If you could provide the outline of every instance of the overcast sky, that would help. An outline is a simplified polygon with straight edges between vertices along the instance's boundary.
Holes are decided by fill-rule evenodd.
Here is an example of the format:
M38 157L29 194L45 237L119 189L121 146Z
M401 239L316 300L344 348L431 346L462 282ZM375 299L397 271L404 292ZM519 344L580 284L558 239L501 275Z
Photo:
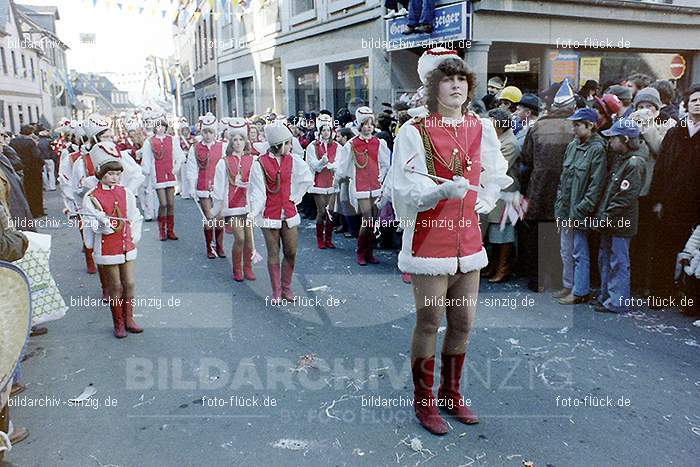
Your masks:
M68 67L83 72L101 72L135 73L144 71L146 57L150 55L165 57L170 56L174 49L171 28L171 14L161 19L160 10L164 8L170 8L171 0L97 0L97 6L93 8L93 0L17 0L19 4L42 5L53 5L58 7L60 18L57 24L59 38L71 48L67 51ZM96 41L95 45L80 44L80 33L90 33L95 34ZM134 12L128 13L126 6L120 11L116 6L117 2L134 6ZM133 94L141 87L135 82L131 85L121 85ZM156 15L148 15L148 9L154 6L157 10ZM145 6L145 11L141 14L137 13L140 6ZM129 77L122 76L122 81L128 81ZM134 74L133 81L138 78Z

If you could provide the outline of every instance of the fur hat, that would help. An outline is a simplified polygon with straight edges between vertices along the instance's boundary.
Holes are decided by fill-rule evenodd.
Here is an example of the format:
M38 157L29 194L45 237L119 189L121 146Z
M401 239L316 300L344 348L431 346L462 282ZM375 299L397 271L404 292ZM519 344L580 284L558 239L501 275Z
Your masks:
M199 116L199 120L202 130L207 129L215 130L213 131L218 133L219 122L215 116L211 112L207 112L204 116Z
M110 124L109 120L98 113L94 113L87 117L83 122L83 128L87 137L90 138L95 138L97 135L105 130L110 129Z
M360 127L364 122L370 118L374 118L374 114L371 108L364 106L358 108L355 114L357 126Z
M274 124L269 124L264 127L264 131L267 141L270 146L275 146L283 143L292 139L293 135L287 126L282 124L272 123Z
M225 127L227 132L231 135L239 135L246 139L248 138L248 123L244 118L236 117L222 119L222 123L225 123Z
M418 61L418 74L420 79L423 84L427 84L427 78L430 72L434 70L443 62L450 59L456 59L460 61L464 61L458 55L457 51L451 50L444 47L435 47L424 52Z

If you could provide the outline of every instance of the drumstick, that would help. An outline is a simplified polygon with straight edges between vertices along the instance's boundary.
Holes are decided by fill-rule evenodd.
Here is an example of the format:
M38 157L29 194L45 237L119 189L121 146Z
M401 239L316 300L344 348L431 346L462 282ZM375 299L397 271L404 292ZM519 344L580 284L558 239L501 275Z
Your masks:
M453 181L442 177L432 175L428 173L418 171L412 166L407 166L403 166L405 171L419 175L424 176L436 181L444 182L448 182ZM480 192L483 190L479 187L469 184L469 190L472 191Z
M89 217L96 217L94 218L102 217L96 215L79 211L74 212L70 211L67 211L67 215L71 216L72 215L84 216ZM113 220L126 221L130 221L130 220L126 218L116 217L107 216L106 215L107 219Z

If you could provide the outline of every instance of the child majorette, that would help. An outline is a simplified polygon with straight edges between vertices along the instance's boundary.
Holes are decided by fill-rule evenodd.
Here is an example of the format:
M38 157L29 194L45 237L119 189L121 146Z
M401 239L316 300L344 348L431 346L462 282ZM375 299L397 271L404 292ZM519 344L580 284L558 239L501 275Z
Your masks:
M124 127L126 132L116 144L117 148L122 155L132 157L136 162L140 163L141 152L139 150L143 147L143 141L139 134L141 130L139 121L136 118L132 117L125 120Z
M413 289L416 306L416 320L411 349L411 362L414 387L414 409L419 422L433 434L446 434L448 426L438 411L433 389L437 331L443 316L447 315L447 326L442 349L441 376L438 394L441 406L463 423L478 423L478 418L464 403L460 390L460 382L470 329L475 319L474 301L478 295L479 271L488 261L482 242L478 214L490 212L495 206L500 190L510 185L513 180L506 175L507 164L500 151L500 144L489 118L481 119L467 110L468 100L475 90L476 78L456 52L440 47L425 52L418 61L418 73L427 90L427 107L422 114L402 126L395 143L391 173L391 201L404 229L398 264L402 272L412 274Z
M81 243L86 263L86 267L88 274L97 274L97 269L93 259L92 250L84 246L83 241L83 224L78 213L79 213L82 206L82 199L77 203L76 196L72 181L73 167L76 161L82 157L81 148L84 133L80 121L68 121L63 123L59 130L63 134L69 138L69 145L62 150L59 162L59 186L61 194L65 207L64 212L72 219L78 219L78 226L81 237Z
M134 322L134 261L138 255L136 246L141 236L142 217L137 205L133 192L119 183L123 170L123 157L115 157L111 151L106 151L104 145L97 144L92 147L90 154L96 170L97 185L85 195L82 208L86 222L86 229L91 231L92 235L86 237L86 246L94 249L94 261L103 269L105 277L105 285L109 293L109 301L114 327L114 335L118 338L126 337L126 332L139 333L144 330Z
M264 128L268 145L258 146L264 150L253 165L250 178L249 195L251 214L261 227L265 239L268 256L267 263L272 289L272 299L276 303L282 298L294 301L294 294L291 287L296 255L298 235L297 227L301 222L296 206L313 183L313 176L307 163L300 157L292 152L292 132L284 125L276 122ZM279 259L280 245L283 251L283 259L281 269Z
M81 154L74 162L71 182L73 186L76 205L84 207L84 197L86 193L97 185L98 181L96 174L96 164L93 159L93 150L99 146L101 151L110 155L114 158L122 161L122 170L121 183L133 193L138 191L145 180L140 167L131 157L124 157L117 149L113 139L113 133L109 121L99 114L92 114L82 122L83 135L83 143L80 150ZM108 296L105 272L95 260L98 265L98 270L102 287L102 295L105 300ZM91 233L90 229L83 228L84 242L88 250L92 249ZM81 216L81 220L84 226L86 219Z
M215 217L224 218L228 228L234 234L234 243L232 249L233 277L235 281L252 280L256 279L252 269L253 243L253 234L252 223L248 221L249 204L248 197L248 188L251 168L255 158L250 154L250 144L248 140L248 125L245 119L236 117L224 119L229 144L226 149L226 156L217 163L214 182L213 199L213 209Z
M224 227L219 224L213 212L212 197L216 166L224 155L225 149L224 143L216 138L218 132L219 122L213 114L208 113L200 118L202 140L191 146L187 164L188 176L192 197L198 198L204 217L203 221L207 255L210 259L226 257L224 246ZM212 248L212 238L216 239L216 250Z
M335 195L338 191L338 184L334 183L334 175L336 158L339 154L341 147L334 139L333 130L334 126L332 117L323 113L317 118L316 123L318 131L317 139L309 144L306 149L306 160L314 173L314 184L308 191L314 195L317 210L316 225L316 236L318 249L336 248L332 241L334 226L329 212L335 207Z
M188 120L184 117L180 117L178 121L178 138L182 152L186 155L189 154L190 149L194 142L194 138L191 132ZM187 176L187 161L185 160L180 169L180 173L178 176L180 184L180 194L182 199L189 199L191 196L192 187L189 186L189 179Z
M381 193L382 182L390 165L391 154L385 141L374 136L375 120L372 110L368 107L359 107L356 112L356 123L360 133L350 140L341 150L336 166L336 176L339 180L349 178L349 191L350 203L362 214L362 226L359 232L357 246L357 263L363 266L368 263L375 264L379 262L373 255L374 224L378 211L376 204L377 199Z
M151 114L146 116L150 125L154 128L155 134L145 141L142 151L142 171L148 178L148 184L156 190L159 205L158 210L159 239L163 241L168 240L177 240L178 238L174 231L175 188L177 184L176 176L186 156L182 151L178 138L166 134L168 124L165 113L159 110L153 110Z

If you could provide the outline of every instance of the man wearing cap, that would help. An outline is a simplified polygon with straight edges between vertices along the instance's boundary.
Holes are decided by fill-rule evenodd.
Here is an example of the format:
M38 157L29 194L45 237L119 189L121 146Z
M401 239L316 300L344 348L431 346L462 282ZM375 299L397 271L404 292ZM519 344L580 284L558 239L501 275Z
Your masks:
M597 115L593 109L583 108L576 111L569 119L572 123L575 139L567 146L555 204L555 213L557 224L560 230L563 288L555 294L561 304L571 305L588 302L590 292L590 257L587 232L592 226L592 218L604 187L606 170L606 142L596 131Z
M516 105L516 110L514 114L515 119L520 122L520 130L515 135L516 140L519 150L522 150L525 139L530 128L537 121L539 114L539 108L540 102L538 97L532 94L524 94Z
M602 132L603 136L610 137L609 146L613 156L603 192L596 214L599 224L597 230L601 233L599 257L598 261L601 281L601 290L593 305L598 312L629 312L628 302L631 295L630 259L629 252L631 239L635 236L638 225L638 197L642 186L644 167L644 154L640 150L640 129L636 122L624 118L618 120L611 128Z
M633 89L630 87L619 85L614 85L609 88L607 92L616 95L622 104L622 106L617 115L618 118L627 118L635 110L632 104L633 98Z
M527 195L529 206L526 215L527 222L519 223L526 245L524 259L528 277L528 288L534 292L542 291L545 283L549 282L549 270L542 271L544 282L540 281L540 259L539 243L540 227L543 233L546 225L551 225L555 219L554 208L556 197L556 181L560 178L564 153L573 136L571 124L567 119L573 112L575 105L574 93L566 79L554 97L549 113L536 121L528 131L521 152L521 159L524 169L521 179L523 191ZM554 257L541 262L545 265L554 264L558 259ZM543 251L543 256L549 252Z

